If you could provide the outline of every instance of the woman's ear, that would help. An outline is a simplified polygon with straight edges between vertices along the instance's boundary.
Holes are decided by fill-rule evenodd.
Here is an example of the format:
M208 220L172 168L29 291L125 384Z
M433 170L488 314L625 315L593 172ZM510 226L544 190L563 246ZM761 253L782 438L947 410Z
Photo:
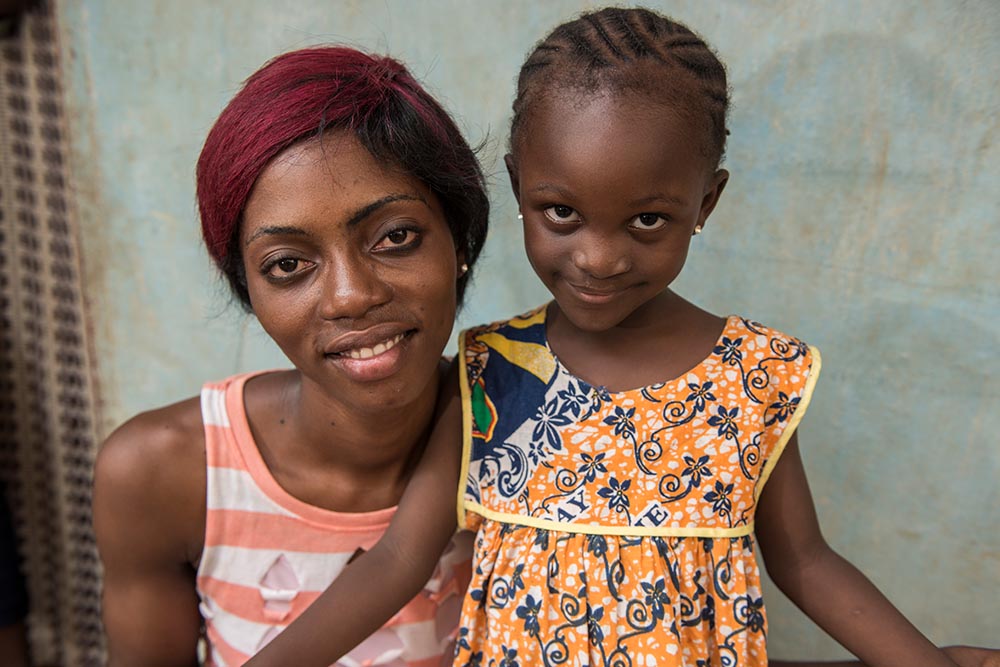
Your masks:
M711 177L708 184L702 199L697 228L703 228L708 218L716 206L727 183L729 178L729 171L722 169L718 169Z
M519 181L516 164L512 155L509 153L504 156L505 164L514 196L519 205L520 199Z

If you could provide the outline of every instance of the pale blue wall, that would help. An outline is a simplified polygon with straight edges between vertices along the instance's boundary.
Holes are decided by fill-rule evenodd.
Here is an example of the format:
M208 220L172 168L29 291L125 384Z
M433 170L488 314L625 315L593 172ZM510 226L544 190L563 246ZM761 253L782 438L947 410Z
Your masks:
M705 35L729 66L733 90L728 189L705 234L698 238L678 290L714 311L743 313L796 334L824 350L824 374L802 433L802 449L823 524L830 542L863 569L916 624L938 642L1000 643L1000 384L996 356L1000 341L1000 66L1000 5L995 2L897 2L763 0L759 2L653 2ZM199 243L192 174L201 143L215 117L243 79L271 55L321 42L344 42L400 56L454 112L473 143L490 136L484 164L493 177L493 231L461 324L494 319L532 306L546 297L524 258L513 204L500 160L517 67L537 38L588 3L566 1L446 2L300 2L163 0L140 3L87 0L62 9L87 284L103 408L103 432L137 411L193 394L204 379L285 363L258 328L231 309ZM769 595L774 654L836 654L838 649L775 592Z

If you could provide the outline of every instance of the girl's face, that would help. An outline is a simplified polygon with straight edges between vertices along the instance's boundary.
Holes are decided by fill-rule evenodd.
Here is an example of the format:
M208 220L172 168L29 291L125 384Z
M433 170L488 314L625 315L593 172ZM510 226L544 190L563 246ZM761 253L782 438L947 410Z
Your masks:
M439 201L420 180L375 161L350 134L328 133L321 139L302 142L281 153L260 175L246 205L239 238L253 311L267 332L302 374L344 405L357 411L376 411L405 406L425 394L451 332L456 310L456 251Z
M523 217L525 246L530 263L571 323L581 330L597 332L620 326L640 325L683 267L695 227L703 225L717 202L729 174L722 170L713 173L701 149L705 131L668 108L639 96L599 96L581 102L579 95L564 93L547 98L532 110L521 133L516 165L508 155L508 168Z

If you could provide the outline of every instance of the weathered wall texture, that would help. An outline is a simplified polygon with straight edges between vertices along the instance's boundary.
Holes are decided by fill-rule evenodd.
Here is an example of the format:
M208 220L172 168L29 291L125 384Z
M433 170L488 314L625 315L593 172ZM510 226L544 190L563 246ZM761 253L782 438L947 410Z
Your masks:
M997 643L1000 633L1000 383L996 378L1000 345L1000 144L1000 5L990 0L963 2L761 2L652 2L687 23L713 43L730 68L734 100L727 165L734 176L711 223L695 244L678 291L717 312L740 312L796 334L823 349L825 372L801 434L803 454L828 540L864 570L935 642ZM406 61L458 117L473 143L489 136L484 164L493 175L493 231L461 324L504 317L546 297L523 257L515 209L500 162L515 74L525 53L550 27L587 5L576 2L296 2L294 10L266 0L121 2L90 0L64 4L62 19L67 42L84 258L103 404L103 433L136 411L192 395L204 379L285 363L260 330L230 307L200 245L193 190L194 162L209 125L244 78L274 53L323 42L344 42L394 54ZM777 655L837 653L838 649L772 589L772 651Z

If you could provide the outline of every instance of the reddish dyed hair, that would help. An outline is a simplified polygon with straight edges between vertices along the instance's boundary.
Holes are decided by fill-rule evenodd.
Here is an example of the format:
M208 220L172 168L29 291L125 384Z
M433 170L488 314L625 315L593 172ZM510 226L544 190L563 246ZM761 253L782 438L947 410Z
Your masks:
M470 268L457 283L459 304L486 237L489 207L483 173L475 155L446 111L421 86L399 61L345 47L316 47L290 52L274 58L252 75L225 108L208 135L197 165L197 195L204 240L209 252L245 309L251 309L238 237L240 222L248 197L259 175L275 156L300 141L321 136L327 130L349 130L375 159L394 165L424 182L441 202L456 248Z

